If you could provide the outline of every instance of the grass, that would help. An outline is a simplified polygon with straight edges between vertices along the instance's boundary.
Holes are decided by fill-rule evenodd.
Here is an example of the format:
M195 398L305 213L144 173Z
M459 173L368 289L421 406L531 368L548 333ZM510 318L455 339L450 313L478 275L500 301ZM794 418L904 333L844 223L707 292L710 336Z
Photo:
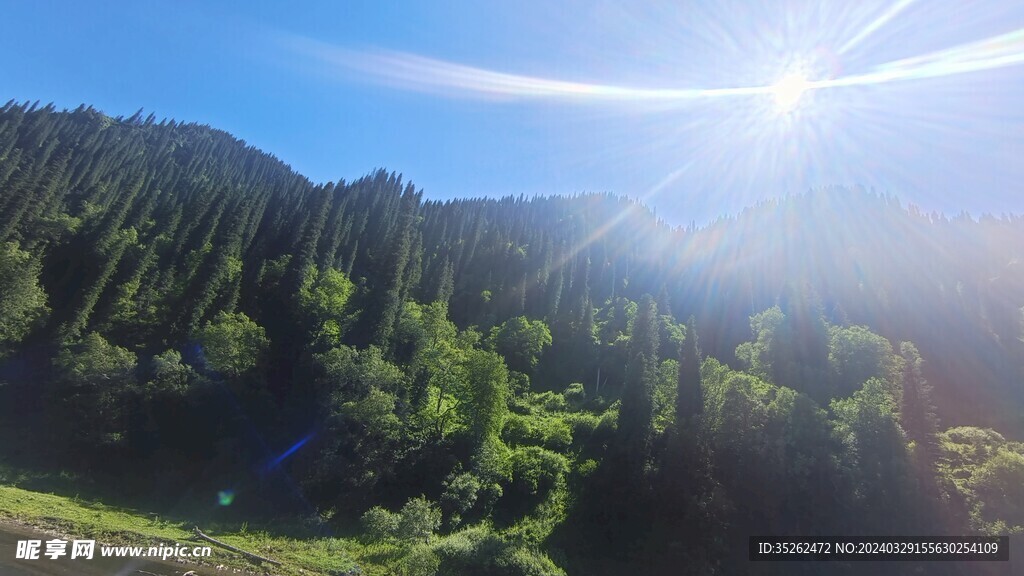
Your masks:
M0 521L10 521L74 537L95 539L103 544L149 546L175 542L192 546L199 545L191 532L192 525L185 521L164 518L134 510L109 506L72 497L35 492L8 485L0 485ZM236 554L213 547L213 558L207 559L211 564L242 569L258 574L302 575L319 574L334 575L348 572L370 576L382 575L388 573L379 562L390 555L373 545L365 546L356 540L330 537L296 538L274 535L264 531L251 531L243 524L238 530L218 530L214 527L201 527L207 535L247 551L281 561L283 566L258 566Z

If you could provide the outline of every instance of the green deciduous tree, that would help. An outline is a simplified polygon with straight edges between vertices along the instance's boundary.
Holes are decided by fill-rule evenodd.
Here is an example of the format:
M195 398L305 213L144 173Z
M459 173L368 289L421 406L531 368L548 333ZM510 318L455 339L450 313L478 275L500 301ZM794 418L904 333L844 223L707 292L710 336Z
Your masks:
M496 351L504 357L510 369L527 374L531 373L536 366L544 350L552 344L552 334L544 322L537 320L532 321L525 317L520 316L508 320L491 330L489 341Z
M442 508L449 517L449 525L456 526L461 523L465 514L473 509L483 486L479 477L470 472L453 473L444 481L444 489L440 501Z
M468 428L478 447L494 442L500 442L500 434L508 408L507 403L509 394L508 379L508 371L500 357L495 353L482 350L469 350L466 359L466 382L462 392L464 398L461 411Z
M332 501L341 508L350 509L358 506L360 499L368 497L381 482L394 478L400 462L399 456L408 444L408 435L400 411L398 394L405 388L406 376L401 369L385 360L380 349L374 346L363 350L341 346L313 356L318 369L316 390L321 413L317 415L322 421L322 431L319 435L320 454L309 464L313 473L310 485L321 497Z
M861 529L870 531L907 529L914 501L910 477L909 456L903 431L898 422L897 405L889 383L872 377L852 397L833 401L831 405L837 433L846 448L845 461L853 483L853 491L857 504L863 512Z
M110 344L100 334L93 332L83 338L80 343L62 349L55 360L56 366L67 379L79 382L124 382L132 380L136 362L136 355L123 348Z
M323 402L332 403L343 402L362 397L374 389L385 391L392 394L399 394L406 386L407 376L399 367L385 359L382 350L375 346L360 350L346 346L339 346L314 356L314 360L321 373L318 386Z
M305 271L298 295L300 310L304 316L303 320L313 339L336 345L340 342L342 328L349 299L354 291L354 285L341 271L331 268L319 272L312 264Z
M364 530L372 539L381 540L394 537L397 532L400 518L399 514L392 512L380 506L374 506L365 512L361 518L361 523Z
M991 534L1017 534L1024 533L1024 451L1016 451L1004 446L973 472L969 484L977 499L973 516L974 527Z
M824 509L834 510L836 471L833 466L834 453L838 448L831 439L831 430L824 411L806 396L788 388L776 386L751 375L731 371L711 358L704 362L702 375L705 391L705 410L701 419L709 448L714 477L726 491L746 503L737 514L761 529L783 533L822 527L830 516Z
M781 386L786 386L807 394L819 402L826 403L831 396L828 384L828 365L829 343L828 328L815 297L800 291L791 291L785 303L785 307L775 306L751 317L750 324L755 340L742 344L736 350L736 356L754 375Z
M18 244L8 242L0 245L0 350L4 346L17 343L35 326L37 326L48 311L45 293L38 283L40 263L28 253L19 249Z
M174 350L168 350L163 353L157 355L152 358L150 367L151 377L149 383L153 392L180 395L186 391L190 383L196 376L194 370L186 364L182 364L182 357L180 353Z
M199 339L203 346L206 359L214 369L230 376L237 376L256 366L257 361L269 343L263 328L242 313L228 313L222 311L201 330Z
M363 514L361 521L366 531L375 539L395 538L408 543L421 542L426 542L441 525L442 515L441 509L434 503L423 496L419 496L408 500L398 513L393 513L382 507L378 506L373 507Z
M940 450L937 468L946 498L945 512L950 513L955 523L953 529L963 530L968 528L992 535L1002 535L1010 533L1024 533L1024 454L1024 443L1009 441L1000 434L990 429L962 426L949 429L939 435Z
M76 438L89 446L121 442L127 427L126 395L130 393L135 382L136 358L135 354L123 348L110 344L100 334L93 332L85 336L80 342L63 347L54 360L54 365L62 380L55 401L63 404L70 413L69 423L77 431Z
M830 340L829 363L832 382L832 396L843 397L853 395L869 378L892 379L895 366L892 347L886 339L861 326L844 327L832 326L830 330Z
M400 539L426 541L440 527L442 516L440 508L429 500L422 496L408 500L399 513L399 520L396 534Z
M779 306L775 306L750 317L750 327L754 337L753 342L746 342L737 347L736 354L737 358L751 374L763 379L772 379L778 360L778 348L784 344L780 343L782 326L785 318Z

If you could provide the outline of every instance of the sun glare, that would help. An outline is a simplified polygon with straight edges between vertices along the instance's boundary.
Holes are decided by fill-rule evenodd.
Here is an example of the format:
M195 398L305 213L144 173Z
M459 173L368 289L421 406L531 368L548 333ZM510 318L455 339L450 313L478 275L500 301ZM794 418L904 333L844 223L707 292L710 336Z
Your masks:
M779 80L776 84L771 87L771 94L773 95L777 110L781 113L786 113L792 111L800 102L804 94L810 86L810 83L804 75L798 72L794 72L786 75Z

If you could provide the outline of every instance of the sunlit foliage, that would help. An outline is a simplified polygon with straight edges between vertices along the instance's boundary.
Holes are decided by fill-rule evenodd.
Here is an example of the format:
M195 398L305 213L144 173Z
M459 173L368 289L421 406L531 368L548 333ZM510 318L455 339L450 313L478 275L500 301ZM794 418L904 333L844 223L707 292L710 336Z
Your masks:
M175 510L185 485L193 495L235 490L234 505L216 520L300 518L318 531L338 530L374 550L389 573L502 575L748 573L735 551L749 534L1002 533L1022 531L1021 394L1024 227L1020 218L949 219L902 207L891 197L841 189L793 196L699 228L673 229L635 202L608 195L432 201L396 174L379 171L351 182L313 184L273 158L211 128L141 117L112 119L86 106L71 112L11 103L0 109L0 405L3 427L35 442L33 464L69 470L159 508Z
M268 345L264 329L242 313L230 314L222 311L203 328L199 336L204 348L205 356L214 369L229 375L236 376L255 367L260 355Z
M0 346L14 344L20 341L42 318L48 311L46 304L46 294L38 284L40 265L39 260L33 260L30 254L19 249L15 243L8 242L0 246Z

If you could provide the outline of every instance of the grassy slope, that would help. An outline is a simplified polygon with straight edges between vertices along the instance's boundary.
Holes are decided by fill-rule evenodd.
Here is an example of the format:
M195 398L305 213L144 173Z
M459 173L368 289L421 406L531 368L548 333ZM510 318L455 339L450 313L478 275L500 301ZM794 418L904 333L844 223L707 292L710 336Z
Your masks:
M34 492L7 485L0 485L0 520L10 520L76 537L93 538L107 544L155 545L174 542L198 546L191 532L192 526L183 521L161 518L133 510L117 508L57 495ZM311 574L342 574L357 565L366 576L387 573L377 561L388 559L390 551L368 547L349 539L331 538L296 539L245 530L225 531L203 525L206 534L247 551L272 558L283 563L282 567L273 567L272 573L286 575ZM237 555L214 547L212 563L259 572L265 571Z

